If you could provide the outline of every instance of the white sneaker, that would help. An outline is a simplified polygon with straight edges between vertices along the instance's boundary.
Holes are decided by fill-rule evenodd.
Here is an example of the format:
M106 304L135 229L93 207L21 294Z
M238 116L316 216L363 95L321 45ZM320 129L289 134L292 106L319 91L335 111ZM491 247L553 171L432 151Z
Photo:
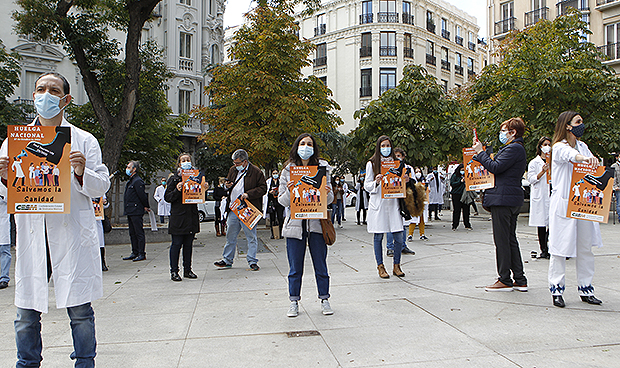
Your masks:
M413 241L413 239L412 235L408 235L407 240L409 242Z
M343 227L343 225L338 225L340 226L338 227L342 229Z
M299 313L298 301L292 301L291 303L288 311L287 314L288 317L297 317Z
M321 309L323 314L326 315L332 315L334 312L331 307L329 302L327 299L323 299L321 302Z

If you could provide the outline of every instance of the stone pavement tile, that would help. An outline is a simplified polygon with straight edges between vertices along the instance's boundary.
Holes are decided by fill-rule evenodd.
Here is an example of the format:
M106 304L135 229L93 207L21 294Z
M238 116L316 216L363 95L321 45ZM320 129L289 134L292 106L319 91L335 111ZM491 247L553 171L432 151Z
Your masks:
M519 354L506 354L506 357L517 364L522 367L567 368L565 367L578 368L605 368L618 367L620 360L620 346L590 346L583 344L582 346L569 349L555 350L545 350L537 352L530 352Z
M195 308L199 293L200 281L192 281L197 285L179 285L178 289L174 284L174 291L172 286L165 287L159 286L148 288L138 288L131 286L126 286L109 295L94 302L93 307L95 310L96 318L100 317L105 317L118 316L120 312L125 318L140 315L151 315L155 313L163 315L182 313L192 313ZM182 286L188 286L185 290L181 289Z
M209 367L268 367L272 368L307 367L339 367L338 361L334 357L324 340L321 336L288 337L283 333L207 338L188 339L184 347L178 368Z
M103 343L100 340L97 348L97 355L95 362L97 367L141 368L145 367L152 368L166 368L177 367L179 359L181 355L184 343L184 340L152 341L139 341L133 342ZM70 367L71 365L64 361L63 364L49 365L49 367Z
M452 359L444 359L439 355L432 360L417 362L409 362L405 364L390 364L389 368L444 368L448 367L469 368L516 368L520 367L506 358L499 355L492 355L488 356L475 356ZM371 367L378 367L374 365Z
M161 315L155 310L150 314L139 314L133 315L120 310L119 313L111 314L104 316L96 314L96 330L97 338L100 343L122 343L137 342L160 341L184 339L188 332L193 315L192 313L181 313ZM70 334L66 334L69 342L71 338Z

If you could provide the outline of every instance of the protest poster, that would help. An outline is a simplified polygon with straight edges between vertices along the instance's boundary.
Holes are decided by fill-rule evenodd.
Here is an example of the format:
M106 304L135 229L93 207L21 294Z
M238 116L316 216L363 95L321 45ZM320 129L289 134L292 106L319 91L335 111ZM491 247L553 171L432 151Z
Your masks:
M541 155L545 163L549 164L550 167L550 153L542 153ZM546 172L546 176L547 184L550 184L551 182L551 176L549 168Z
M473 156L476 154L472 147L467 147L462 149L463 155L463 163L465 174L465 189L468 191L484 190L485 189L493 188L495 185L494 175L487 170L483 165L478 162L473 160Z
M200 204L205 202L205 192L204 187L205 181L205 177L201 175L199 170L182 170L182 200L184 204Z
M239 196L236 200L231 203L230 208L232 210L242 223L246 225L249 229L253 229L255 225L259 222L262 217L262 211L258 210L251 202L247 200L242 200Z
M579 163L573 163L573 170L570 190L567 194L569 199L567 209L567 217L577 219L606 223L608 219L610 207L614 177L614 169L601 166L594 170L591 165Z
M325 188L327 179L325 166L290 166L290 179L295 183L291 190L291 198L290 202L291 218L296 219L327 219L327 194Z
M7 198L8 213L70 213L71 185L71 178L72 172L69 160L69 153L71 149L71 127L37 126L7 126L7 154L9 158L9 165L7 187L8 191Z
M401 198L406 198L406 190L403 178L405 171L405 164L399 160L395 160L391 161L381 161L381 172L382 176L381 183L381 191L383 199Z
M92 198L93 207L94 209L95 219L98 220L103 220L104 218L104 208L103 197L100 197L96 198Z

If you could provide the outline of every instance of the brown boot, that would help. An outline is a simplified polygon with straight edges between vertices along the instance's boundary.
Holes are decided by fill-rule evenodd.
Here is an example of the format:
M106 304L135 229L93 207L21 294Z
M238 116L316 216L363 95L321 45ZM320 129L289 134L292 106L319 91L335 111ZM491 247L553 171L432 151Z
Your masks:
M404 277L405 275L405 273L401 270L400 265L401 264L394 264L393 269L393 274L396 276L400 277Z
M220 225L221 224L217 223L215 225L216 232L216 236L218 237L222 236L220 229Z
M226 224L224 223L222 223L220 224L221 228L221 234L222 236L226 236Z
M387 273L385 268L383 264L381 264L377 266L378 272L380 277L382 278L386 278L386 279L390 277L388 273Z

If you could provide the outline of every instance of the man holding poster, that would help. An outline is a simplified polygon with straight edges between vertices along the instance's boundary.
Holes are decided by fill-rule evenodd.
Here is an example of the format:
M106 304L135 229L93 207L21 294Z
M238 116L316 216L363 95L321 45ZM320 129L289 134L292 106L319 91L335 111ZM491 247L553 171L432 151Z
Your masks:
M48 312L48 281L53 276L56 304L58 308L66 308L71 322L74 350L70 356L81 367L93 367L96 349L94 313L90 303L103 295L102 272L95 218L91 198L100 197L109 189L108 169L102 162L100 149L97 139L89 133L70 124L63 118L62 111L71 101L69 82L61 75L56 73L45 73L36 81L33 99L38 116L29 126L44 126L66 127L70 129L71 147L68 158L73 172L61 172L61 189L70 192L70 213L45 214L41 213L16 214L17 236L15 275L15 302L17 309L15 328L18 361L16 367L39 366L42 360L41 313ZM3 186L7 185L9 161L6 139L0 151L0 174ZM58 154L42 158L58 165ZM63 176L69 177L70 185L62 188Z

